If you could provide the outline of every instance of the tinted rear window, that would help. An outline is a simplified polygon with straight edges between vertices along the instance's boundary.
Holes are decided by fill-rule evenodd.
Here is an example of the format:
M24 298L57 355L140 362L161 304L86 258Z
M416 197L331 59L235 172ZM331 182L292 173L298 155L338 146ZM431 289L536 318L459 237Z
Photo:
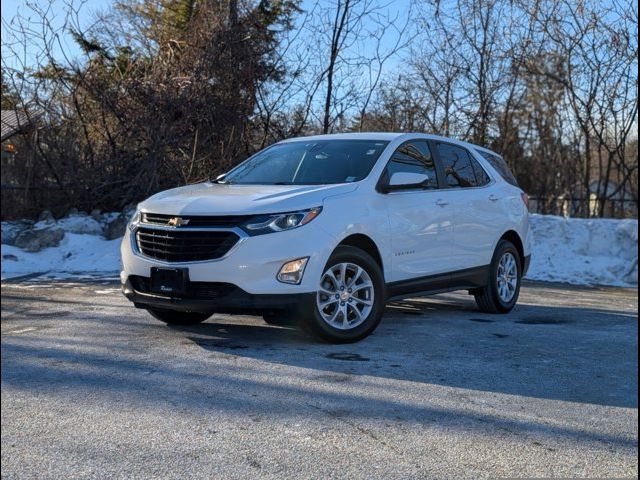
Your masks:
M502 177L506 181L514 186L519 187L519 185L515 177L509 168L504 159L498 156L485 151L477 150L492 166Z
M437 147L444 171L446 181L449 187L460 187L465 188L483 186L489 182L489 178L475 159L470 156L466 149L454 145L443 143L437 143Z

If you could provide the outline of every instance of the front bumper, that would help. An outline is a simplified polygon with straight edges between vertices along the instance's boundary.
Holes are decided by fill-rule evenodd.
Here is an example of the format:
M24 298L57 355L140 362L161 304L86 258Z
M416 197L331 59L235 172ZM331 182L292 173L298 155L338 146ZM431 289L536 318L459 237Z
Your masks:
M187 268L189 279L194 282L220 282L234 285L249 295L293 295L315 292L324 267L338 241L313 222L302 227L288 231L243 238L224 256L215 260L181 263L169 263L142 255L137 249L134 242L135 234L127 229L121 247L122 270L123 282L131 275L150 278L151 267L173 266ZM279 282L276 277L283 264L303 257L309 257L301 283L296 285Z
M191 294L184 297L173 297L151 293L143 286L147 278L130 275L122 286L123 293L137 308L150 309L160 309L209 313L262 314L271 312L294 311L298 309L304 304L313 300L314 293L282 294L251 294L232 284L212 282L197 282L199 289L193 289Z

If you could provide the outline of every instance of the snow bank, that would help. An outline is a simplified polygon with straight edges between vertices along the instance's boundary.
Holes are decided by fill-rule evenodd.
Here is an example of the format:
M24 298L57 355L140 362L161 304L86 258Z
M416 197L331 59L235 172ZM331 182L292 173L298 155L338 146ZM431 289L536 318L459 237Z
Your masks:
M56 222L56 227L62 229L66 232L78 234L101 235L103 234L104 227L102 223L95 219L89 216L85 216L75 215L76 216L71 216L61 219ZM39 222L35 224L36 229L43 222Z
M638 258L638 220L592 219L566 219L562 217L539 215L531 215L531 222L534 239L534 247L531 267L526 278L536 280L562 282L581 285L637 286Z
M534 280L561 282L583 285L637 286L638 252L638 220L586 219L568 219L553 216L531 215L531 221L534 238L534 247L531 266L527 278ZM36 253L28 253L14 246L2 245L2 279L38 272L85 274L98 273L117 275L119 268L119 249L120 239L108 240L97 234L99 223L85 216L81 222L78 218L64 219L57 222L56 226L65 229L65 235L59 247L48 248ZM2 223L3 234L13 228L13 224ZM118 214L106 214L114 217Z
M2 278L18 276L37 272L98 273L113 274L119 271L120 254L119 250L121 239L107 240L99 236L88 234L67 233L58 247L48 248L36 253L28 253L17 247L8 245L1 245L2 265Z

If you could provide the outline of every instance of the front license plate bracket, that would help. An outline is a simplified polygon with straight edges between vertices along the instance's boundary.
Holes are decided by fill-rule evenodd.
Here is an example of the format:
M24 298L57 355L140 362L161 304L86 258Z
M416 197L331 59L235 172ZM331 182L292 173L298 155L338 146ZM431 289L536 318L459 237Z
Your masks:
M186 292L188 281L188 268L177 268L151 267L151 275L150 280L151 292L159 294L177 296L175 295L182 295Z

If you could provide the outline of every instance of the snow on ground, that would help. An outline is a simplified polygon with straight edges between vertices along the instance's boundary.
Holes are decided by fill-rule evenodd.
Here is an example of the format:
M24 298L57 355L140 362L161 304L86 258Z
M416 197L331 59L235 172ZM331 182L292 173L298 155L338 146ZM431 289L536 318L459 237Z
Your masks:
M637 286L638 256L638 220L592 219L567 219L563 217L540 215L531 215L531 222L534 239L534 248L532 254L532 262L527 278L534 280L561 282L582 285Z
M2 279L38 272L69 273L98 273L113 274L119 271L120 254L119 250L121 239L106 240L99 235L67 233L58 247L48 248L36 253L28 253L19 248L8 245L1 245L2 263Z
M531 266L527 278L534 280L562 282L581 285L637 286L638 232L638 220L588 219L566 219L562 217L532 215L531 220L534 237L534 247ZM16 247L3 244L1 248L2 260L2 279L25 275L37 272L48 272L49 277L65 278L99 274L116 276L119 269L119 251L120 239L107 241L101 236L88 232L98 232L97 226L88 219L83 223L76 219L63 219L55 225L66 230L65 237L58 247L48 248L36 253L28 253ZM3 223L3 230L11 225Z

